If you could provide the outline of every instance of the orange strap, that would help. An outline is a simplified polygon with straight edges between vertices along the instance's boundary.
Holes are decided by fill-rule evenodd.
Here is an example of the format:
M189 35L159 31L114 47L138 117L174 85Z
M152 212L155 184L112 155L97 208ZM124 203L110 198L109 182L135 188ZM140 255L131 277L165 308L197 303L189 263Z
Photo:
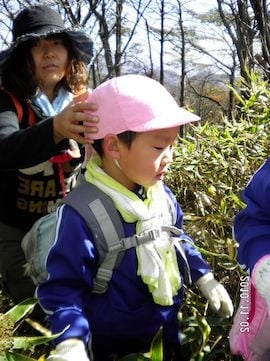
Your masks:
M18 100L16 96L12 93L8 92L8 93L12 99L13 102L15 106L17 113L19 122L23 121L22 120L23 114L23 109L21 104Z
M17 112L19 123L22 121L23 115L23 108L20 102L16 96L13 93L9 92L8 92L13 102ZM28 124L31 126L35 124L36 120L36 116L32 108L31 108L29 104L27 104L28 108L29 114Z

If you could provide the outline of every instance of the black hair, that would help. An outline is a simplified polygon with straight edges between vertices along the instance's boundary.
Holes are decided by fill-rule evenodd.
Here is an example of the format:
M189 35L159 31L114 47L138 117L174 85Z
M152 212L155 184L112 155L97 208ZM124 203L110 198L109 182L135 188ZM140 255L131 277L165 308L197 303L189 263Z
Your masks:
M38 85L34 76L35 73L34 68L34 63L31 54L31 48L39 38L34 38L20 43L13 51L9 59L5 64L1 77L1 84L6 90L15 94L20 98L26 100L31 100L38 90ZM61 37L69 55L69 62L67 68L66 75L59 83L57 87L56 92L61 86L75 94L87 86L88 80L88 73L85 63L77 59L70 39L66 34L61 33L47 36L46 39L52 39L56 37Z
M95 142L92 145L92 146L98 155L102 158L104 154L103 147L103 139L98 139L93 141Z
M125 131L125 132L118 134L117 136L130 150L131 145L135 138L138 133L131 131ZM100 157L103 157L104 153L103 146L103 139L99 139L94 141L93 145L92 145L94 149Z

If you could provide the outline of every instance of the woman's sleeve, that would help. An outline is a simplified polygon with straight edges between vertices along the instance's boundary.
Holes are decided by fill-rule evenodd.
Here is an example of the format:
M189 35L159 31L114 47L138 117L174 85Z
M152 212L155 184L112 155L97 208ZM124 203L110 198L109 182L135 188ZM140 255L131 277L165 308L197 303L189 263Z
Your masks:
M56 145L54 139L53 118L50 117L40 121L31 127L30 126L24 129L20 129L17 115L15 107L8 94L0 91L0 169L17 169L30 167L47 160L61 151L68 148L68 141L65 140Z
M54 334L67 329L63 335L58 338L55 343L71 338L78 338L86 342L88 341L91 326L83 313L83 305L93 286L93 276L96 272L98 267L98 253L91 240L91 233L87 225L77 212L67 205L58 208L58 217L57 230L54 244L49 253L46 266L49 275L47 280L37 287L37 294L40 304L47 314L50 315L51 329Z

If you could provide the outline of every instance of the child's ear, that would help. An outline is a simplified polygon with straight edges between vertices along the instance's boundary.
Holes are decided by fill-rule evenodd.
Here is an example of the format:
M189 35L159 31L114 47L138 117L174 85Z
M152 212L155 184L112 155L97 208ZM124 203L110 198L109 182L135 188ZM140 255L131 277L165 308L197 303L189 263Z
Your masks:
M118 135L111 134L107 134L104 139L103 144L104 153L108 156L114 159L118 159L120 158L119 147L119 140L117 136Z

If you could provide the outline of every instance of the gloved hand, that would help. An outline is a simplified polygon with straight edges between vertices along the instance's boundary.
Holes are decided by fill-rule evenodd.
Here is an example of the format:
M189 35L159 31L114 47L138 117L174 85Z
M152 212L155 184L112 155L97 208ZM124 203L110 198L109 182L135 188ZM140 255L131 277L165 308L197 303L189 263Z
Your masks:
M233 312L233 305L230 297L224 287L216 280L211 272L209 272L200 278L196 283L197 286L209 302L211 309L218 312L222 317L227 318L232 316Z
M88 361L90 360L87 354L86 349L84 342L78 339L68 339L58 344L55 349L52 353L46 360L47 361Z

